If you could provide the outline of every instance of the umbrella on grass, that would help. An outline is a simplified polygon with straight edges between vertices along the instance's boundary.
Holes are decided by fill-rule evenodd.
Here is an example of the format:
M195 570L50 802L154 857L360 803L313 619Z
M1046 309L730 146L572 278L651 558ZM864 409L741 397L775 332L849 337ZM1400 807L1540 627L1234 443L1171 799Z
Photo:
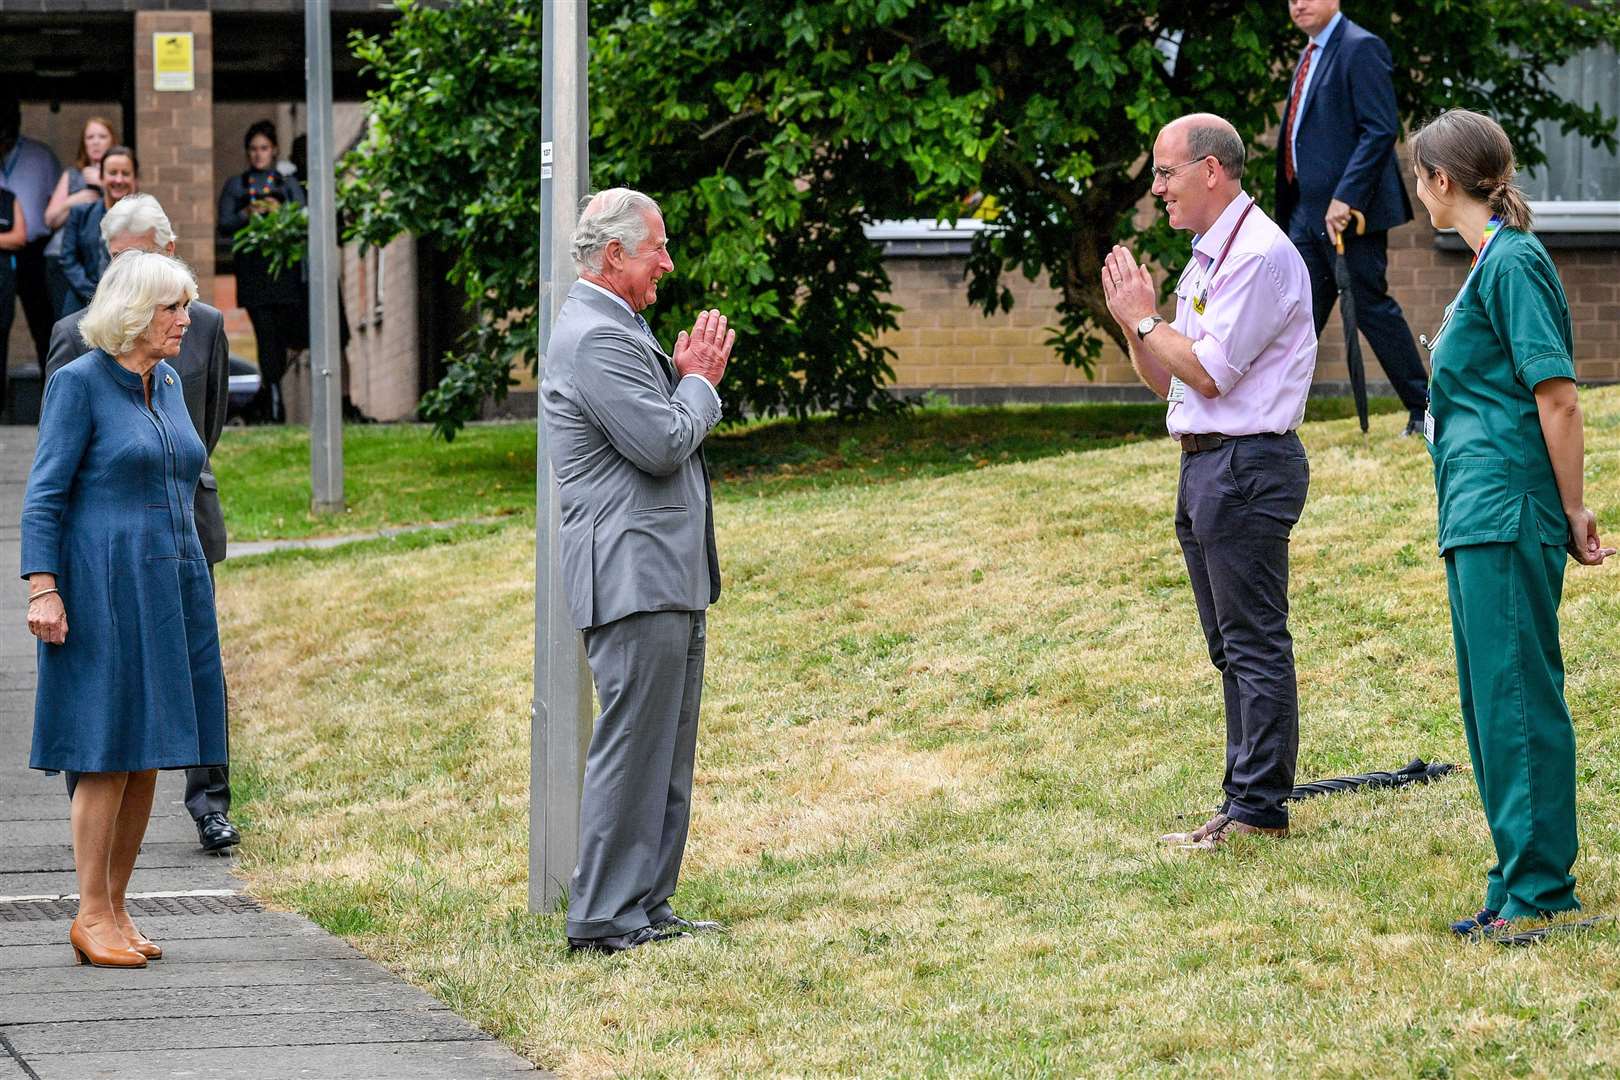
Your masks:
M1321 795L1367 788L1401 788L1416 784L1426 784L1456 770L1457 766L1447 763L1428 763L1420 758L1416 758L1399 770L1367 773L1327 779L1296 786L1289 797L1289 801L1297 801Z
M1369 418L1365 371L1360 345L1351 272L1345 255L1344 232L1334 234L1335 259L1334 264L1335 281L1339 292L1341 316L1346 340L1346 360L1351 386L1361 430L1365 435L1369 429ZM1360 211L1351 210L1357 237L1365 232L1365 217Z

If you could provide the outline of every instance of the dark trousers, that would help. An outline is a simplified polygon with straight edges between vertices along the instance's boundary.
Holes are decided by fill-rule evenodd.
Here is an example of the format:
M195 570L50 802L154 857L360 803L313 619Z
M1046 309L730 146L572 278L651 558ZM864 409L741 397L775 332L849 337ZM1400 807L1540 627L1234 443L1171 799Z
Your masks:
M1346 260L1351 273L1358 325L1400 399L1409 412L1420 416L1426 408L1428 375L1400 306L1389 294L1386 277L1388 232L1382 230L1345 238ZM1310 220L1303 209L1294 211L1288 234L1306 264L1311 283L1316 332L1321 335L1339 295L1334 274L1335 249L1329 241L1321 218Z
M1285 802L1294 784L1298 744L1298 704L1292 641L1288 628L1288 543L1307 496L1309 472L1305 451L1295 433L1232 439L1213 451L1183 454L1178 491L1176 523L1211 661L1222 675L1227 735L1223 812L1238 821L1260 827L1285 827L1289 821Z
M279 384L286 370L291 319L300 318L301 308L296 304L248 305L247 310L254 329L261 380L261 387L251 407L257 420L277 423L285 422L285 414Z
M48 355L49 336L55 320L47 284L47 263L43 252L50 238L45 236L15 253L16 261L15 288L35 346L36 360L42 367Z
M579 861L571 880L566 932L573 939L623 935L668 918L686 843L706 642L706 614L701 611L640 612L585 632L587 657L601 706L587 756L580 815Z
M15 278L12 253L0 251L0 416L4 415L8 399L8 388L7 371L10 334L15 314Z

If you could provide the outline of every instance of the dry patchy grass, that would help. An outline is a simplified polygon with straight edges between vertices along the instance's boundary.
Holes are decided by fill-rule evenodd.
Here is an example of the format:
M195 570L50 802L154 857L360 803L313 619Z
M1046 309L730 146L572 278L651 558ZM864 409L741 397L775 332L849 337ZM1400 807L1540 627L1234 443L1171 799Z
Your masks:
M1223 742L1218 683L1207 663L1170 522L1177 452L1161 440L923 480L722 498L718 515L727 594L714 610L693 832L679 903L690 913L729 921L733 934L611 959L568 958L558 916L524 913L533 544L524 528L416 551L226 567L221 592L239 761L249 794L243 864L261 895L309 912L543 1064L570 1076L1613 1075L1620 1070L1620 970L1612 927L1519 951L1460 946L1444 932L1447 920L1478 905L1489 848L1476 796L1465 777L1416 791L1332 797L1299 806L1292 840L1243 844L1212 858L1166 853L1155 835L1215 801ZM1397 766L1414 755L1464 761L1427 455L1381 416L1368 443L1348 421L1306 427L1314 487L1294 542L1294 625L1301 680L1303 776ZM1581 742L1582 894L1590 910L1615 911L1617 830L1615 571L1570 570L1564 612L1570 698ZM1620 391L1588 393L1591 502L1612 530L1619 526Z

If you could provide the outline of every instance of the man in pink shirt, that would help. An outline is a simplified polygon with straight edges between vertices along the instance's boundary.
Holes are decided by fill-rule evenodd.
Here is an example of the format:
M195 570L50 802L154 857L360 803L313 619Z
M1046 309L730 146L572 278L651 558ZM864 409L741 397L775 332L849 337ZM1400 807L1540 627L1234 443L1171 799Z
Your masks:
M1163 200L1171 227L1194 232L1193 255L1177 284L1176 319L1168 325L1158 313L1151 273L1120 246L1106 257L1101 279L1108 307L1128 339L1133 366L1143 382L1168 404L1167 427L1183 448L1175 522L1211 659L1223 680L1227 733L1223 804L1212 820L1193 832L1170 834L1165 841L1210 850L1240 833L1286 836L1298 745L1298 704L1292 642L1288 628L1288 542L1306 499L1309 463L1297 433L1315 366L1316 346L1308 271L1293 243L1241 188L1245 147L1233 126L1211 114L1192 114L1169 123L1154 142L1153 193Z

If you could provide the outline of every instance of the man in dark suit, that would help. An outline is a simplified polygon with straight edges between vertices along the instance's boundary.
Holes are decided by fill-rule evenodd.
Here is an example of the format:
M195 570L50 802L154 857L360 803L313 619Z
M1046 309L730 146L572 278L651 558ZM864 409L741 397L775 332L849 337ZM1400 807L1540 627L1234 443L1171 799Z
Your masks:
M706 609L720 594L711 491L701 445L722 414L717 389L736 337L718 311L700 313L691 332L681 332L671 355L665 353L639 312L656 300L658 278L674 269L657 203L642 193L619 188L601 192L585 207L571 240L578 276L558 314L546 354L541 389L545 433L560 501L559 559L573 624L583 631L587 657L601 706L586 760L580 816L579 858L571 881L566 932L572 949L616 952L719 927L678 917L671 905L687 838L706 643Z
M1383 41L1342 15L1338 0L1289 0L1292 20L1310 39L1296 67L1278 141L1277 218L1304 259L1311 278L1316 329L1319 337L1338 295L1333 272L1335 235L1345 233L1346 258L1351 270L1359 325L1410 416L1405 435L1421 434L1426 400L1427 374L1399 305L1389 296L1386 278L1388 230L1414 218L1394 149L1401 129L1393 86L1391 54ZM1352 209L1366 216L1366 235L1354 236Z
M177 357L169 361L181 375L183 395L193 424L210 454L220 438L227 412L229 369L228 346L221 311L195 300L189 306L190 322ZM173 255L175 246L172 226L157 200L150 195L134 194L122 198L102 217L101 232L111 259L130 249ZM221 851L240 843L240 833L228 818L230 794L227 766L187 769L185 804L197 825L201 845L207 851ZM217 484L209 464L205 464L195 493L194 514L201 546L211 568L226 557L226 537ZM57 370L90 350L78 333L84 310L67 314L52 328L46 371L46 387Z

